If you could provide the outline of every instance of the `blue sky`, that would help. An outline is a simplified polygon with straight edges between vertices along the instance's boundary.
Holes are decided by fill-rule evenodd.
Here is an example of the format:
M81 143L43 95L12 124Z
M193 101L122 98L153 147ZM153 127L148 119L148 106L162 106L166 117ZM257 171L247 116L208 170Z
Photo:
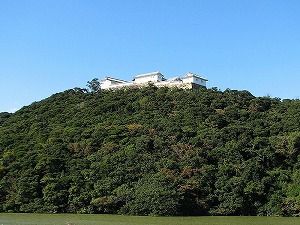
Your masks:
M130 0L25 0L0 0L0 111L13 111L23 106L42 99L60 91L78 86L83 88L87 81L95 77L102 78L108 74L124 79L131 79L134 74L159 70L168 77L184 74L189 71L201 74L210 80L207 86L225 89L246 89L258 96L268 95L283 98L300 98L300 66L300 1L295 0Z

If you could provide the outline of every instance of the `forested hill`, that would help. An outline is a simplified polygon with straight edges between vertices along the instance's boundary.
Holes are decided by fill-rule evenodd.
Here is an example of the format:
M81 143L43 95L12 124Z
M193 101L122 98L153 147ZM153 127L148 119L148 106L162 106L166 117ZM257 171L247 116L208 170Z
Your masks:
M49 98L25 107L13 114L0 114L0 212L53 212L90 213L113 213L143 215L300 215L300 100L280 100L267 97L257 98L246 91L235 91L227 90L223 92L213 89L188 90L148 87L143 89L110 91L105 91L94 93L85 93L77 89L53 95Z
M11 114L6 112L2 113L0 111L0 124L1 126L3 122L4 123L5 120L9 118Z

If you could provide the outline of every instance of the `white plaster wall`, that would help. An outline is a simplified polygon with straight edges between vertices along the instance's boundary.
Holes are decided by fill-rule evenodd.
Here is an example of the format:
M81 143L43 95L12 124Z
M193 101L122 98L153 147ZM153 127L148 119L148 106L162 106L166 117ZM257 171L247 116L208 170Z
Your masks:
M195 77L194 78L194 83L197 84L204 86L206 86L206 81L202 79Z
M186 78L182 78L183 83L194 83L194 81L193 77L184 77Z
M112 82L110 80L106 80L102 82L101 85L101 89L107 89L111 86Z
M120 86L120 87L130 85L130 83L121 83L114 81L108 80L106 80L102 82L101 85L101 89L110 89L115 87Z
M139 84L143 83L154 82L161 81L161 77L158 75L151 75L153 76L138 77L136 77L134 83L138 83Z
M183 83L192 83L204 86L206 86L206 81L202 79L195 77L187 77L182 79Z

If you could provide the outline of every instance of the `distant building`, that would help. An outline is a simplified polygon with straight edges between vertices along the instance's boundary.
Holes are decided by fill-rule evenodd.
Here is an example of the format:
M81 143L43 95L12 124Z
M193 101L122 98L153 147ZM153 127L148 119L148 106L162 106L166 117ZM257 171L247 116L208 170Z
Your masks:
M177 87L187 89L197 88L202 87L206 87L206 83L208 80L200 76L190 72L185 75L186 76L181 77L177 77L170 79L165 79L163 75L158 70L157 72L153 72L142 74L136 75L133 80L132 82L122 80L110 77L106 77L105 79L100 82L101 86L101 89L115 89L129 87L134 87L138 88L149 84L150 83L158 87Z

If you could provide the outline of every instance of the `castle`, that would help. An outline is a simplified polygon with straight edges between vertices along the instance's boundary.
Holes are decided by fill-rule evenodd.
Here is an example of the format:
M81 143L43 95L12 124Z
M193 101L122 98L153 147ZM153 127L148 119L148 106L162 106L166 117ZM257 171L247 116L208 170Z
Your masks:
M154 72L136 75L133 80L131 82L110 77L106 77L105 79L100 82L101 89L116 89L128 87L136 87L136 88L147 85L150 83L158 87L176 87L186 89L190 89L202 87L206 87L206 83L208 80L200 76L190 72L185 75L186 76L179 77L175 77L171 79L165 79L163 75L163 74L158 71Z

